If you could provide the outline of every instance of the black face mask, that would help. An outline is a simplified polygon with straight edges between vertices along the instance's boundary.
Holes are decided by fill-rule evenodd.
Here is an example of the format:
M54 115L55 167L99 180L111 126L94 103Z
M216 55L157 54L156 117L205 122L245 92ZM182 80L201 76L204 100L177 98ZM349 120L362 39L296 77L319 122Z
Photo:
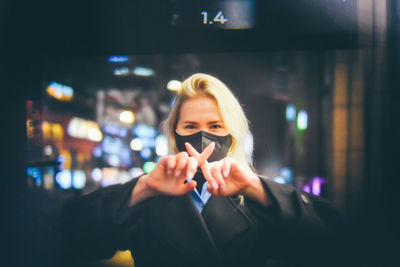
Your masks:
M200 154L211 142L215 142L215 147L213 152L207 160L208 162L217 161L222 159L227 156L227 154L232 143L232 136L229 134L225 136L219 136L202 131L189 135L182 136L175 132L175 137L177 148L180 152L184 151L186 152L185 142L190 143Z

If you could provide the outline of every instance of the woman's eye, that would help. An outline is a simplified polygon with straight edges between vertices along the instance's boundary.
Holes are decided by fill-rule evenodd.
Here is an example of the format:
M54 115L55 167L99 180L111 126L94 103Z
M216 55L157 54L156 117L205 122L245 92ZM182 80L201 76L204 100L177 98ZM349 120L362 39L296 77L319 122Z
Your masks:
M221 125L212 125L211 128L214 129L218 129L222 128Z
M195 129L195 126L193 125L187 125L186 124L185 129Z

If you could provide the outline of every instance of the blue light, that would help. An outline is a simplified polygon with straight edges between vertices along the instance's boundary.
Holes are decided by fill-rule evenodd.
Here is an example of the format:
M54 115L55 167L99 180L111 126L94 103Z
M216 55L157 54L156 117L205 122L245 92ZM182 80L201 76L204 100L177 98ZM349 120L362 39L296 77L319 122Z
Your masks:
M141 143L142 141L143 148L150 147L155 147L155 139L153 138L141 138Z
M42 174L40 169L39 168L35 168L32 167L28 168L27 169L27 175L33 178L34 179L40 179L41 181L42 177Z
M102 148L99 146L98 146L94 148L92 152L93 156L97 158L100 158L102 155Z
M118 55L113 55L108 58L108 62L113 63L122 63L127 62L129 61L129 57L128 56Z
M295 120L296 116L296 107L293 105L288 105L286 109L286 119L289 121L291 121Z
M128 130L126 128L113 125L109 124L107 124L103 126L103 132L104 132L111 135L117 136L123 138L127 136Z
M152 154L150 149L149 148L145 148L140 151L140 156L144 159L149 159L151 157L151 153Z
M105 136L103 139L102 144L103 151L106 153L114 154L118 154L124 146L124 142L121 139L117 138L113 138L109 136Z
M84 171L82 170L76 170L73 172L72 179L72 186L76 189L81 189L85 186L86 180L86 176Z
M155 137L156 133L157 133L155 129L152 127L147 125L141 124L142 125L137 125L134 127L132 129L133 134L137 135L139 137L144 138L148 137L149 138Z
M123 147L120 153L120 157L121 163L128 166L131 165L132 161L131 160L131 156L130 149L126 147Z
M281 168L280 173L281 176L285 178L291 178L292 176L292 170L290 168L284 167L285 168Z

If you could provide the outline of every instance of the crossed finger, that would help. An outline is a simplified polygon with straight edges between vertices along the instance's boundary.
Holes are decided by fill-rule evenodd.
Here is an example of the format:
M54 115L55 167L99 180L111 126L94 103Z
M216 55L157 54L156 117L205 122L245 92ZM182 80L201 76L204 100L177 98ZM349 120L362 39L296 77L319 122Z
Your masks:
M208 158L209 158L213 151L215 147L215 143L213 142L211 142L200 154L190 143L186 142L185 145L188 152L190 156L195 158L198 162L198 166L200 167L205 163L206 163Z

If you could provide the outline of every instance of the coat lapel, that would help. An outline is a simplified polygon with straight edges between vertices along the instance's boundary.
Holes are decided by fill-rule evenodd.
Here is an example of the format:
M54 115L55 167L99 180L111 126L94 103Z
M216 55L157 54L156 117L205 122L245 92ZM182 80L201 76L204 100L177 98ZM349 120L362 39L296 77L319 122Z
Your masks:
M150 212L150 222L153 233L162 238L178 250L194 258L197 262L205 260L205 266L218 266L220 259L217 249L213 240L202 217L197 210L190 195L186 195L174 197L162 196L157 199L157 205L153 205Z
M235 203L232 199L223 197L211 197L202 211L202 215L207 226L209 232L213 238L217 248L220 249L227 245L250 227L253 222L242 207Z

